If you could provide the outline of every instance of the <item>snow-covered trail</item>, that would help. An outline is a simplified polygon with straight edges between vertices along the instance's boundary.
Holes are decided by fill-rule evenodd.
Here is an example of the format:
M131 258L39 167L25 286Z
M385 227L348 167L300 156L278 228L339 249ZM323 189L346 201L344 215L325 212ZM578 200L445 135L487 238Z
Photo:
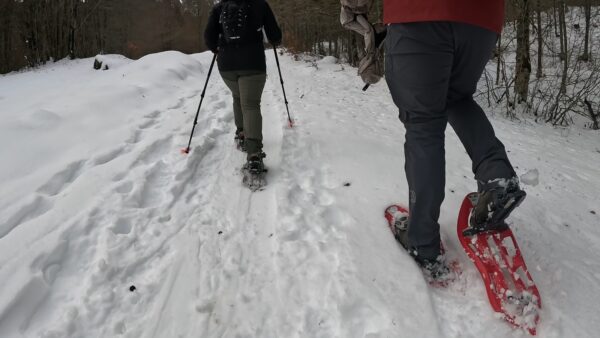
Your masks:
M1 272L8 282L2 290L2 310L0 317L0 328L9 336L19 331L35 333L36 324L46 321L45 335L111 336L132 329L134 335L146 329L148 317L123 317L130 311L143 313L168 298L182 268L179 251L170 249L186 243L190 233L188 222L197 206L194 202L206 202L207 198L204 187L213 184L202 172L213 173L218 167L216 146L218 137L229 132L231 116L224 112L225 103L216 93L209 97L208 109L218 112L213 115L203 115L199 122L203 127L198 130L193 157L186 162L177 151L189 132L188 123L197 103L198 87L176 88L177 95L168 99L169 90L156 97L160 84L155 84L148 95L155 99L149 105L157 108L140 117L140 108L133 111L141 119L128 125L130 135L119 142L105 142L115 147L92 156L85 152L44 183L28 201L23 202L3 225L3 236L10 235L12 245L2 245ZM174 78L183 80L194 70L200 75L204 67L201 63L183 55L173 55L173 64L163 64L166 73L175 73ZM138 63L144 72L148 71L158 60L150 58ZM134 64L122 74L140 77ZM158 309L151 314L160 318L165 311ZM15 273L22 274L23 278L7 278ZM129 292L129 284L138 287L136 292ZM115 109L123 105L119 102L113 101ZM122 86L117 92L122 92L128 86ZM20 185L21 181L13 180L15 186ZM165 107L161 100L169 101Z
M524 332L513 330L491 312L478 274L461 250L455 235L456 213L464 195L474 187L469 161L456 136L447 130L447 191L440 221L448 254L459 260L465 270L460 280L446 291L428 288L418 268L391 237L382 213L389 203L404 202L406 191L403 168L403 129L384 82L363 93L354 69L346 69L329 58L313 62L295 61L289 56L280 57L295 127L288 129L278 73L271 52L267 50L268 80L262 100L268 187L254 194L242 186L239 170L246 157L233 146L233 121L230 94L215 70L209 86L189 156L178 152L186 145L211 56L207 53L191 56L171 52L152 55L136 61L107 56L111 69L103 73L91 70L92 60L66 61L34 71L0 77L1 132L0 243L0 337L527 337ZM577 129L557 130L544 126L494 119L494 124L520 174L528 173L528 199L512 218L520 244L544 302L539 337L594 336L600 327L595 320L600 288L600 265L594 258L600 254L599 208L600 146L597 133Z

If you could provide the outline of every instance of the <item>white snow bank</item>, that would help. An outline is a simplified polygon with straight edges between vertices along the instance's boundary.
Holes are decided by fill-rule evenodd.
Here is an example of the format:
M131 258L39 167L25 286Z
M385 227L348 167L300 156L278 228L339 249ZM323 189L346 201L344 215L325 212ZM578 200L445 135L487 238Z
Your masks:
M102 63L98 66L100 66L102 70L114 70L124 65L128 64L132 62L132 60L125 57L121 55L109 54L98 54L93 60Z

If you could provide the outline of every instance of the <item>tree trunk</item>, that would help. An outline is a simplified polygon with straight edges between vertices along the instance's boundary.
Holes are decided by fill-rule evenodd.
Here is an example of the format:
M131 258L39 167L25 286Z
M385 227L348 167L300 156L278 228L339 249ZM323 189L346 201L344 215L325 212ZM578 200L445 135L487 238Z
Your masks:
M518 12L517 23L517 42L516 59L515 82L515 91L517 95L517 103L527 102L529 87L529 82L531 71L529 35L530 15L529 0L518 0L517 8Z
M567 43L568 45L567 33L565 17L565 13L566 7L565 0L559 0L559 22L560 30L561 52L561 59L563 63L563 70L561 79L560 94L566 94L566 87L568 67L568 56Z
M500 83L501 75L501 62L502 54L503 52L501 48L502 44L501 43L502 39L502 35L501 33L498 37L497 46L497 56L496 61L497 59L496 79L496 85L497 87Z
M68 46L69 56L71 59L75 59L76 55L75 50L75 37L77 25L77 17L78 5L79 1L76 0L73 4L71 20L70 21L69 33Z
M559 37L560 36L559 29L559 21L557 11L557 5L556 0L553 0L553 10L552 8L553 20L554 24L553 24L555 35L555 37Z
M591 15L591 0L586 0L584 5L585 17L585 29L584 50L583 55L579 58L583 61L589 61L590 57L589 52L590 27Z
M537 63L536 78L539 79L543 76L543 35L541 15L542 8L541 7L541 0L536 1L537 30L538 48Z

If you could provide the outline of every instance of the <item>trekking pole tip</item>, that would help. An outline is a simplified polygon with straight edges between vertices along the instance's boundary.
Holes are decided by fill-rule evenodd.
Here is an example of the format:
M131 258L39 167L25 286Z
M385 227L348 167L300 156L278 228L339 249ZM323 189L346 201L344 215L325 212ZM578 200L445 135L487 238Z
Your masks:
M181 154L189 154L189 153L191 149L189 147L187 148L183 148L180 150Z

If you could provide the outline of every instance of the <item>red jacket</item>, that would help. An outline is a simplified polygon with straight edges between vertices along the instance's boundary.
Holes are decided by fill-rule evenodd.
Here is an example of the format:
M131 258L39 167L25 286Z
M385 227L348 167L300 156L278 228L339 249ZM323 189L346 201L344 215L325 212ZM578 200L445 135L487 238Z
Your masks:
M384 0L384 19L385 23L400 23L434 21L449 21L466 23L478 26L500 33L502 29L504 20L504 0Z

